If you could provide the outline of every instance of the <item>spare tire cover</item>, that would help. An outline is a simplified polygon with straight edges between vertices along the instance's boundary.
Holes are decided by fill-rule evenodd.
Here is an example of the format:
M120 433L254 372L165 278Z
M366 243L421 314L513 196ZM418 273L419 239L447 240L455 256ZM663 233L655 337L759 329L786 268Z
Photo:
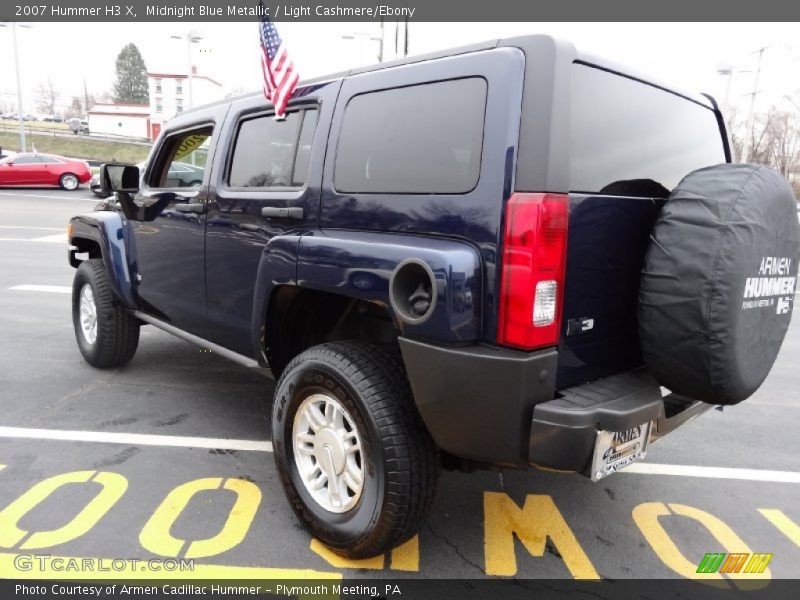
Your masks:
M800 233L796 202L790 184L777 172L762 166L743 164L724 164L695 171L684 178L668 197L654 226L640 284L638 314L643 358L661 385L680 395L715 404L736 404L756 391L770 371L791 319L800 250Z

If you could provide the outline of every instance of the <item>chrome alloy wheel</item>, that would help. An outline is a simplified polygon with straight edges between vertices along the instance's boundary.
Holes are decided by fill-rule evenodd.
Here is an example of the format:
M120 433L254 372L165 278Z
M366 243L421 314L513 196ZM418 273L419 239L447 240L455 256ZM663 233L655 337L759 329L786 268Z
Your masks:
M71 191L76 189L79 185L79 181L77 177L73 175L65 175L62 179L62 184L65 189Z
M87 283L81 287L79 302L79 312L81 329L86 342L91 345L95 344L97 337L97 309L92 289L90 285Z
M364 480L364 460L361 440L353 420L347 411L337 399L326 394L317 393L310 396L301 403L294 417L292 436L296 466L307 491L323 509L336 513L346 513L356 505L362 493Z

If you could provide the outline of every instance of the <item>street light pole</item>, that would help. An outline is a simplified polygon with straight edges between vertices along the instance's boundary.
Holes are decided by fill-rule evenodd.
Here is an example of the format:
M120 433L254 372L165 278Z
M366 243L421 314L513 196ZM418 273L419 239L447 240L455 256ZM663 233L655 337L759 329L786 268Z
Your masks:
M198 43L204 38L195 31L189 31L181 35L171 35L171 39L185 39L187 44L187 61L188 71L187 75L188 95L188 104L187 109L191 109L193 106L193 76L192 53L192 43Z
M748 161L752 143L753 132L755 113L755 107L756 97L759 92L758 88L763 55L768 46L764 46L757 51L758 57L755 75L754 88L751 96L749 109L746 128L746 136L740 162L745 163Z
M20 144L20 152L26 152L26 140L24 127L22 93L19 60L19 54L16 33L16 22L12 22L12 34L15 62L15 69L18 100L18 117Z
M365 41L375 41L379 42L377 57L378 63L383 62L384 47L383 42L383 22L381 22L381 36L374 36L368 33L362 32L357 32L341 35L342 39L349 40L359 40L359 60L363 56L365 48Z
M188 107L190 110L193 106L193 73L191 45L192 45L192 34L188 32L186 36L187 48L188 81Z
M17 108L19 127L20 151L25 153L26 149L26 139L24 125L24 113L22 96L21 80L19 62L19 53L16 32L17 22L11 22L13 50L14 54L15 70L17 90ZM7 23L0 23L0 27L7 27Z

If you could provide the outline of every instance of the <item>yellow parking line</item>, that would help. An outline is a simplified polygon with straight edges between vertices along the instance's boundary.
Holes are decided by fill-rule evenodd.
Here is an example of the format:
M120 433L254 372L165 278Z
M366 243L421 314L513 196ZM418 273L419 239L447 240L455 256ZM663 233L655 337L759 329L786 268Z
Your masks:
M523 507L518 506L514 500L504 493L484 492L484 537L485 569L486 575L514 576L517 572L517 563L515 551L515 539L519 540L531 556L544 557L547 539L552 541L569 571L575 579L597 580L601 578L551 497L547 495L527 495Z
M186 546L185 558L200 558L216 555L231 549L243 541L251 525L261 501L261 491L255 484L242 479L202 478L185 483L173 489L155 511L142 529L139 539L143 547L154 554L176 558ZM201 491L211 491L219 489L229 490L236 494L236 500L221 531L211 538L201 540L189 541L173 537L169 531L194 496Z
M690 506L673 503L647 502L637 505L632 512L633 520L655 553L665 565L683 577L696 580L708 585L721 588L731 588L719 573L697 573L697 563L688 559L677 546L659 519L682 517L695 521L694 526L701 525L716 539L718 543L730 553L753 553L746 543L723 521L710 513ZM746 573L738 574L731 580L740 589L758 589L767 585L772 576L768 568L762 573Z
M104 516L126 491L128 483L124 476L111 472L85 471L76 471L51 477L38 483L6 507L0 513L0 547L11 548L31 533L17 526L24 516L62 487L69 484L88 483L100 484L101 489L70 522L57 529L33 533L22 545L20 549L33 549L44 548L68 542L85 534Z
M791 520L781 511L777 509L757 509L765 518L771 522L774 526L799 547L800 547L800 526Z

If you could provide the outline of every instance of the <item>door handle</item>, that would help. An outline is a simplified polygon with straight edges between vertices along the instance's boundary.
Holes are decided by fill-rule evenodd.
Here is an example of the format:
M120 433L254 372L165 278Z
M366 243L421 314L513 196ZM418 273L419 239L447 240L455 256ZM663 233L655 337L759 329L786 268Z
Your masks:
M204 213L204 209L205 205L202 203L175 203L175 211L183 213L195 213L200 214Z
M265 207L261 209L261 216L269 218L282 218L298 220L302 220L304 216L304 210L300 207Z

